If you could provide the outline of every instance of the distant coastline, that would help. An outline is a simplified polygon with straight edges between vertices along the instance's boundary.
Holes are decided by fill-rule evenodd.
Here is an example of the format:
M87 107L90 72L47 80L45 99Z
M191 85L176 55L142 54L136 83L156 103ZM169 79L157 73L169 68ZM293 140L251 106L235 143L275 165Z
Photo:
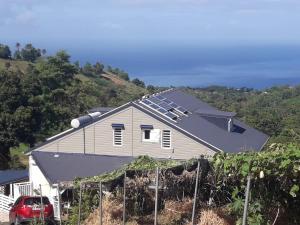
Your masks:
M98 60L122 69L129 73L131 78L137 77L142 80L147 84L162 86L182 86L201 87L213 85L218 85L234 87L246 87L260 89L281 85L293 85L300 84L300 46L277 46L273 46L207 47L182 47L174 46L147 48L149 47L141 47L137 49L115 48L86 50L82 49L73 50L70 48L71 55L73 56L72 60L78 60L82 62L88 61L92 62Z

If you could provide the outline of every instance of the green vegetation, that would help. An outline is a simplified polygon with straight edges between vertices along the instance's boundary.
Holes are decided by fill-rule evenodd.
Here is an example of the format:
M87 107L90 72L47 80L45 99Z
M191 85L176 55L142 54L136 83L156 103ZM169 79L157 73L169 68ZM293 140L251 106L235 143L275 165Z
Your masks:
M218 154L214 157L213 166L214 170L213 174L215 181L214 185L216 189L215 194L219 200L226 197L226 192L231 194L231 201L229 204L230 209L240 225L244 204L244 193L247 175L250 175L252 179L251 190L251 196L249 212L249 224L272 224L275 217L273 213L279 209L281 213L282 219L287 224L300 224L299 210L300 198L299 190L300 178L300 146L292 144L287 145L277 144L273 144L265 151L257 153L222 154ZM221 200L219 204L223 202Z
M6 45L0 44L0 58L6 59L10 59L11 57L11 53L10 48Z
M189 92L206 102L222 110L236 112L238 117L246 123L271 136L270 144L274 142L281 143L300 143L300 86L290 87L289 86L275 87L261 91L245 88L240 89L212 86L212 87L193 89L191 88L185 89Z
M243 213L247 176L251 176L250 200L248 214L248 225L273 224L278 211L278 224L300 224L300 192L299 188L300 180L300 146L292 144L287 145L279 144L272 144L263 152L251 152L235 154L216 154L209 162L209 166L203 162L201 166L201 174L197 204L197 210L208 208L217 210L226 208L227 213L236 224L240 224ZM83 196L82 215L85 219L99 203L98 200L97 189L89 188L95 182L102 181L108 190L112 188L110 197L116 201L122 202L123 173L127 170L127 185L126 198L127 220L139 217L153 216L154 192L146 189L154 178L154 169L158 166L161 170L161 182L164 186L164 190L160 192L159 208L162 212L166 201L183 202L187 198L192 199L195 183L195 172L197 160L192 160L179 162L171 160L158 161L146 156L142 156L123 168L107 174L75 181L78 192L79 181L87 184ZM78 203L75 202L68 224L77 224L78 214ZM165 224L178 224L172 218Z
M124 83L115 83L113 79L114 74L109 74L104 78L104 66L98 62L94 65L88 64L81 68L78 63L70 63L70 57L66 52L62 51L53 56L45 57L40 57L39 50L30 45L26 45L23 50L19 50L22 59L26 59L27 61L18 60L0 59L0 99L1 103L0 108L0 169L22 167L22 156L11 155L10 149L17 146L22 143L32 146L38 142L44 141L45 138L62 131L69 127L70 120L80 115L85 114L87 110L97 106L108 106L115 107L138 98L147 93L146 89L137 86L124 80Z

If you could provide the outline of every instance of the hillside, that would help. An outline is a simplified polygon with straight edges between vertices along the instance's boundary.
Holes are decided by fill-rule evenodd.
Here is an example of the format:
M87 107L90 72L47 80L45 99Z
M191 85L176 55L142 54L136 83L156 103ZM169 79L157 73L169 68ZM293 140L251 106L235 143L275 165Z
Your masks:
M14 72L21 71L23 73L25 73L30 63L26 61L20 60L16 60L4 59L0 58L0 70L8 69L9 70L16 71Z
M136 85L128 80L124 80L117 75L104 70L104 66L98 64L81 67L69 61L70 56L62 51L53 56L39 58L33 63L28 61L0 59L0 99L1 103L0 108L0 152L1 170L8 167L19 167L27 161L20 153L19 148L10 151L11 147L16 147L23 143L32 146L37 143L45 140L45 138L69 128L71 119L83 114L89 109L101 106L116 107L129 101L134 100L148 93L147 89ZM24 149L24 144L20 148Z
M289 86L275 87L260 91L247 88L242 88L240 89L214 86L205 88L186 88L185 90L206 102L222 110L236 112L238 117L240 118L248 124L266 133L271 136L269 143L277 142L280 143L288 143L286 142L300 143L300 85L292 87Z
M50 136L69 128L71 119L80 115L85 114L87 110L99 106L116 107L129 101L137 99L146 94L164 89L157 87L145 88L144 83L138 79L130 80L127 73L121 70L103 66L100 62L93 65L88 63L83 66L69 61L70 57L66 52L62 51L53 56L36 58L35 62L16 60L0 59L0 98L1 102L0 109L0 159L2 168L22 166L26 160L22 155L20 150L32 146ZM245 88L240 89L214 86L203 88L183 88L188 92L221 110L237 112L237 117L271 136L269 144L274 142L285 143L300 143L300 86L290 87L275 87L261 91Z

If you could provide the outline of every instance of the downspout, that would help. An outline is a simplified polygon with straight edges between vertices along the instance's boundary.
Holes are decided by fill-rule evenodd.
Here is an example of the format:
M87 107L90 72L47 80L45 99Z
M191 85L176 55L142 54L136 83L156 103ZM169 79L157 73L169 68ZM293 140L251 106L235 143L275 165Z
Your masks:
M83 152L85 155L86 151L86 146L85 133L85 128L83 128L83 143L84 147L83 145L84 149L83 148L84 152Z
M131 137L132 141L131 139L132 143L132 157L133 155L133 129L134 131L133 126L133 108L132 106L132 111L131 124L132 128L131 126L132 130L131 133Z

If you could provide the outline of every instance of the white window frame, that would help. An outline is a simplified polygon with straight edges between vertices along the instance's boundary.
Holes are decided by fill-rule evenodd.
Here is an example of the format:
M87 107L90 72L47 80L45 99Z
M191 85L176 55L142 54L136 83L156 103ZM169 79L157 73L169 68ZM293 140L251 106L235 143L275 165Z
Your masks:
M161 148L164 149L171 149L172 147L172 131L171 130L163 129L161 133ZM163 143L164 142L163 135L164 137L164 133L165 131L169 131L170 138L170 142L169 147L165 147Z
M142 129L141 132L141 141L147 143L158 143L159 145L161 134L161 130L159 129ZM145 130L149 130L150 132L150 139L145 139ZM158 135L157 139L153 139L153 132L159 132L159 137Z
M113 128L113 146L116 147L122 147L123 145L123 129L118 127L117 128ZM121 144L116 144L116 133L115 135L116 130L120 130L120 140Z

